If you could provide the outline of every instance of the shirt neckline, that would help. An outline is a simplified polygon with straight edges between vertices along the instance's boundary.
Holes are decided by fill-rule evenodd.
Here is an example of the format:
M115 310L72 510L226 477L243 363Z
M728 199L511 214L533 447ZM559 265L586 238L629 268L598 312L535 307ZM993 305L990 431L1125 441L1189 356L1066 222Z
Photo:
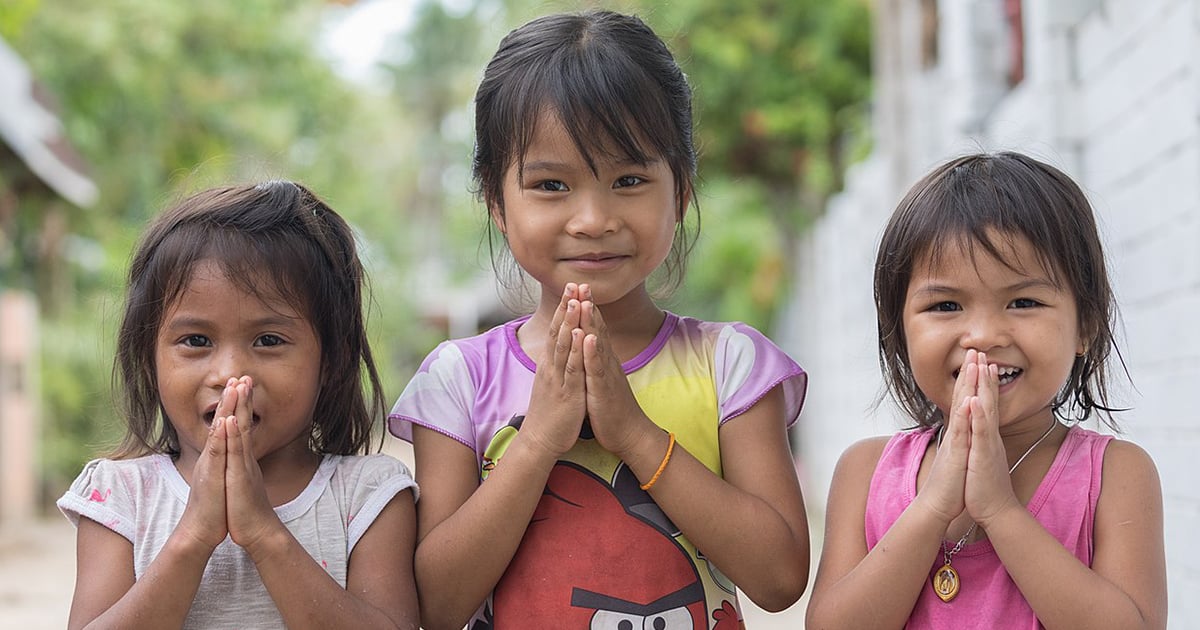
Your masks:
M286 523L303 514L318 500L335 471L341 456L333 455L324 455L312 478L303 490L293 500L273 508L281 521ZM156 465L171 491L181 503L186 503L190 494L190 487L179 472L170 457L164 454L154 455Z
M641 352L621 364L624 373L629 374L649 363L660 352L679 323L680 317L669 311L664 311L664 320L653 340ZM504 336L510 353L524 366L531 372L536 372L536 364L522 348L517 337L517 332L521 324L529 320L532 315L526 315L510 321L504 325Z

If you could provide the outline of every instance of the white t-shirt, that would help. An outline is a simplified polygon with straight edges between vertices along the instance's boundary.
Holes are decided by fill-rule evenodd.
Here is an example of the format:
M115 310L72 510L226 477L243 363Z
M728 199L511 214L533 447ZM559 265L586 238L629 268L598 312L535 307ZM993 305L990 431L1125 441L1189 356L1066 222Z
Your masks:
M345 587L349 556L360 538L393 497L411 487L415 498L419 490L405 464L385 454L362 456L325 455L308 486L293 500L275 508L276 514L306 550L341 586ZM56 505L75 526L85 516L130 540L133 545L135 578L139 580L165 543L182 517L190 489L167 455L152 455L130 460L97 459L89 462ZM245 628L284 627L283 620L248 554L228 537L212 553L184 626L188 628Z

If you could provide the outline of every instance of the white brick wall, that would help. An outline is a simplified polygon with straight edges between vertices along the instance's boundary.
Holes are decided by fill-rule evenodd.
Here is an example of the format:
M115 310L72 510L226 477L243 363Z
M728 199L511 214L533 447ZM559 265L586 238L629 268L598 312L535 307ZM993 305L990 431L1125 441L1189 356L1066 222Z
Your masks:
M971 20L988 13L999 0L941 0L938 67L922 71L911 48L917 44L919 0L877 0L877 66L884 74L877 83L877 152L851 172L845 193L834 199L803 245L793 303L777 338L812 372L807 406L794 434L810 510L820 515L834 465L842 450L859 437L892 432L904 423L886 402L878 411L870 407L881 387L876 355L870 269L878 237L890 212L908 186L935 163L972 150L1024 150L1067 170L1088 193L1098 213L1124 323L1122 349L1136 389L1125 397L1134 409L1120 417L1126 436L1146 448L1158 464L1164 489L1171 628L1200 628L1200 548L1192 542L1200 528L1200 478L1195 461L1200 448L1200 412L1192 394L1200 381L1200 138L1200 0L1024 0L1026 71L1024 82L993 103L985 95L995 93L987 72L971 71L991 58Z

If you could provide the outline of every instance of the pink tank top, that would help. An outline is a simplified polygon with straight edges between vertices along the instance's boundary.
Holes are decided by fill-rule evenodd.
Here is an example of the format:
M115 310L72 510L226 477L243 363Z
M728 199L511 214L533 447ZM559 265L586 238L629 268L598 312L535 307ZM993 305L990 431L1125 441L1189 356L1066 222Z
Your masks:
M985 539L964 546L953 558L953 567L961 577L961 592L950 602L942 602L934 592L929 579L943 563L942 554L932 558L928 577L905 628L1003 628L1036 630L1042 627L1028 604L1000 561L989 540ZM1050 468L1027 505L1028 512L1085 565L1092 566L1094 510L1100 493L1104 451L1112 437L1076 427L1069 430ZM917 474L929 442L937 433L932 428L896 433L884 448L871 481L865 516L865 532L868 549L873 548L915 497Z

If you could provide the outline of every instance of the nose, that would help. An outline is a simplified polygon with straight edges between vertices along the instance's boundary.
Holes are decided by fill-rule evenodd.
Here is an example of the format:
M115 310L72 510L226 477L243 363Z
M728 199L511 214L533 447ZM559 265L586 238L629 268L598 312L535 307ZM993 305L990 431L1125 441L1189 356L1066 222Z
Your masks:
M245 375L250 375L250 365L246 353L236 347L225 346L214 352L209 367L207 378L209 386L216 389L223 389L230 378L239 378Z
M987 352L999 347L1003 347L1011 343L1012 338L1008 320L1002 314L978 311L966 319L966 326L961 335L961 348L966 349L974 349L981 352Z
M573 236L590 237L599 237L617 230L619 224L619 220L614 213L609 210L601 196L596 194L581 194L576 196L571 214L566 226L567 232Z

